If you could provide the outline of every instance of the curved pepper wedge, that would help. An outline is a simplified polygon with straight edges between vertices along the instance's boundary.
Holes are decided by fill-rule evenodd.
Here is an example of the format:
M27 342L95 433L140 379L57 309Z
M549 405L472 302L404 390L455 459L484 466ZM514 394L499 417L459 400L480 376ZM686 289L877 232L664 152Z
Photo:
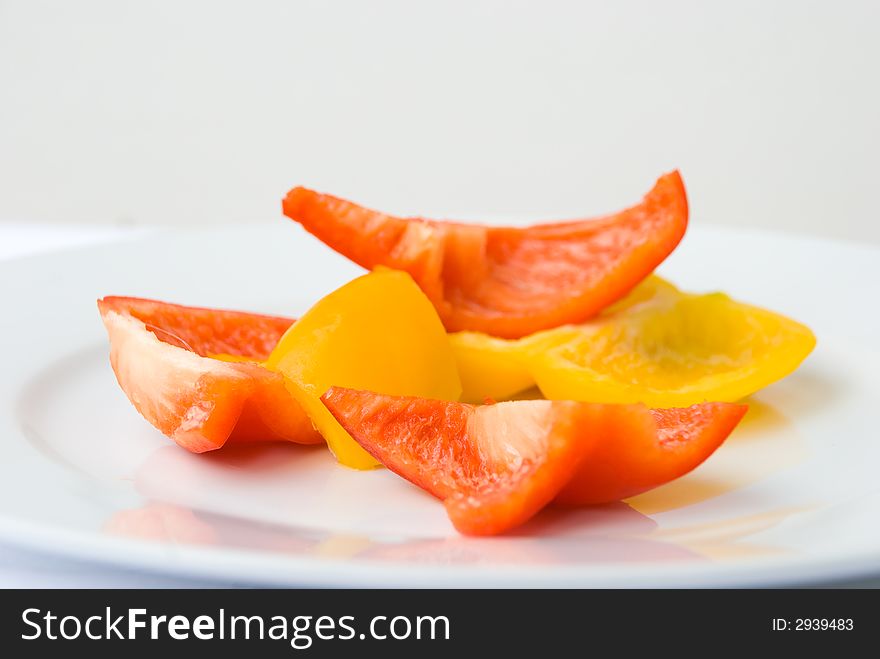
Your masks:
M605 403L642 403L654 407L685 406L705 401L737 401L788 375L798 367L815 346L815 337L807 327L779 314L734 300L722 293L701 295L681 293L649 302L578 327L545 351L529 354L529 369L545 397Z
M721 403L695 406L689 409L652 411L643 406L612 406L566 401L528 400L476 406L470 404L381 394L332 386L321 398L329 411L364 449L394 472L444 501L448 516L457 530L468 535L493 535L521 525L557 497L567 503L592 503L637 493L686 473L711 454L727 436L745 412L744 406Z
M391 394L417 395L456 400L462 391L448 339L433 307L407 273L383 269L378 269L348 283L320 300L301 317L280 340L266 362L267 367L284 375L290 391L308 413L340 464L358 469L378 467L376 460L359 446L329 413L320 400L320 396L333 384L376 390Z
M305 444L318 443L321 439L303 410L286 389L283 377L255 363L267 358L277 341L293 323L293 319L232 311L191 307L131 297L105 297L97 303L110 340L110 360L119 384L131 402L147 421L183 448L198 453L219 448L227 442L270 440L282 440ZM213 354L231 355L225 360L211 358Z
M685 189L677 171L662 176L639 204L618 213L596 219L545 224L524 228L502 228L413 218L405 219L364 208L351 202L299 187L290 191L283 202L284 213L335 250L368 269L380 265L409 272L434 305L448 331L477 331L504 338L519 338L538 331L589 319L622 297L655 269L677 245L686 230L688 211Z

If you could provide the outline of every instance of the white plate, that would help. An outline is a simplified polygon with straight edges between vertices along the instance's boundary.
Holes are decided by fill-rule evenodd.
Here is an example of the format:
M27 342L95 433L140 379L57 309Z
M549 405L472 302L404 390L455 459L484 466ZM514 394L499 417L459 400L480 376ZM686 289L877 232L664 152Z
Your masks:
M130 241L0 264L3 352L0 385L0 529L1 539L63 554L176 573L252 583L349 586L685 586L785 584L863 576L880 571L880 491L877 477L880 443L873 415L880 406L876 375L880 370L880 312L866 283L880 281L880 249L792 236L694 227L661 271L687 290L724 289L739 298L776 309L809 324L817 332L819 347L796 374L758 394L744 423L708 462L684 479L622 504L574 512L549 510L512 536L471 540L455 534L438 502L386 471L359 473L336 466L326 450L283 445L192 455L178 449L139 417L119 390L108 364L106 339L93 301L105 294L140 295L193 304L295 314L360 271L287 222L268 226L161 234Z

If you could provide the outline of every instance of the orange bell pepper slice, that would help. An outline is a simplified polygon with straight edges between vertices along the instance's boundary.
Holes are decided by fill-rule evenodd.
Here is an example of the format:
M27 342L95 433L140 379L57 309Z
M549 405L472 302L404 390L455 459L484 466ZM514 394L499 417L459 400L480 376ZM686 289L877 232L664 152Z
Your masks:
M379 265L409 272L434 305L448 331L477 331L504 338L518 338L546 329L587 320L622 297L651 273L679 243L687 227L688 209L684 185L677 171L662 176L640 203L621 212L596 219L553 223L523 228L503 228L412 218L407 220L364 208L351 202L300 187L292 189L283 201L284 213L335 250L369 270Z
M554 499L573 504L605 502L638 493L677 477L696 467L722 443L746 411L746 406L723 403L704 404L677 410L650 410L642 405L622 406L543 400L516 401L482 406L332 387L321 398L329 411L365 450L394 472L444 501L448 516L457 530L467 535L494 535L521 525Z
M182 447L196 453L217 449L229 442L279 440L310 444L322 442L302 408L286 389L283 377L266 369L258 363L267 357L279 339L293 323L293 319L241 312L183 306L159 301L127 297L105 297L97 303L110 340L110 361L120 386L135 407L147 421ZM215 354L231 355L225 360L211 358Z

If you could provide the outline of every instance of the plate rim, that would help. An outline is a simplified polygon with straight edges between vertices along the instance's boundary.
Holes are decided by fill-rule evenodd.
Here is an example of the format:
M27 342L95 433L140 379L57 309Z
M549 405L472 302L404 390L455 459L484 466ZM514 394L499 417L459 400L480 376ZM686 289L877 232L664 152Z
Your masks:
M791 556L754 559L746 562L664 563L658 571L658 563L604 562L593 565L581 564L543 565L532 574L518 565L438 565L387 563L352 558L336 559L318 556L291 556L253 550L218 547L207 548L117 537L21 519L0 510L0 541L12 546L26 548L53 555L153 573L233 583L323 587L527 587L594 587L598 588L780 586L794 584L813 584L858 577L868 578L880 572L880 550L862 549L826 556ZM147 233L0 261L0 272L25 263L96 250L109 250L121 244L131 245L176 235L199 233L194 229L158 228ZM880 254L880 245L802 233L702 224L698 230L737 236L769 236L808 243L830 243L846 249ZM230 558L244 559L249 568L243 571L239 560L233 577L223 573ZM242 230L242 225L229 225L229 229ZM24 374L23 382L34 373Z

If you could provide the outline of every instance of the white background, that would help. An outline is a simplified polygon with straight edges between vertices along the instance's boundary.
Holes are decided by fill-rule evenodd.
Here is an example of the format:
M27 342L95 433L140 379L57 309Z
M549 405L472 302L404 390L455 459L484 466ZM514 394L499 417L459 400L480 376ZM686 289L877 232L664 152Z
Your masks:
M278 219L280 198L289 187L303 183L394 212L430 215L565 217L605 212L635 202L662 171L680 167L690 192L693 222L761 226L880 241L876 203L880 145L880 4L869 0L844 2L746 1L719 3L673 0L661 2L373 1L160 2L0 0L0 220L140 224L224 223Z

